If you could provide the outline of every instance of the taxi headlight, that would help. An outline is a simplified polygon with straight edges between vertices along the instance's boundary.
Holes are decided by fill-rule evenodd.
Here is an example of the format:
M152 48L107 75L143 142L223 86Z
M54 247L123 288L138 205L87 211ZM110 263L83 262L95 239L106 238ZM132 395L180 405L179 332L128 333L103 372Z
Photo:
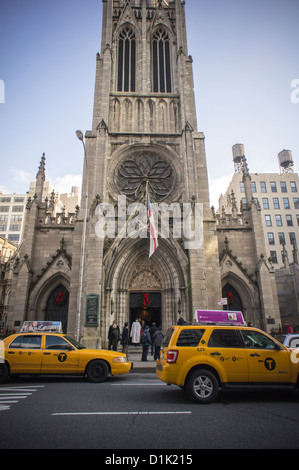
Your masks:
M114 363L123 363L127 362L127 358L125 357L115 357L113 360Z

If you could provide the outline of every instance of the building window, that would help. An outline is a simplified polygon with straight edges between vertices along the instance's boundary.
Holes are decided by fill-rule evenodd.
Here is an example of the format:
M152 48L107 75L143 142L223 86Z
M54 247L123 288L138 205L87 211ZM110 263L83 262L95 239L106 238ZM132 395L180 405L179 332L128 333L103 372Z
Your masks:
M283 202L285 210L286 209L290 209L290 207L289 198L283 198Z
M11 224L9 228L9 231L16 232L22 231L21 230L21 224Z
M10 206L0 206L0 212L2 213L9 212Z
M20 205L16 205L12 207L12 212L23 212L24 210L24 206Z
M297 224L299 227L299 215L296 215L297 220Z
M272 226L271 216L269 215L265 215L265 218L266 226Z
M261 190L262 193L267 193L267 191L266 182L260 182Z
M7 240L14 242L18 242L20 238L20 235L14 234L9 234L7 238L9 239Z
M275 251L270 251L270 257L273 264L277 264L278 263L277 256L277 252Z
M295 209L299 209L299 198L293 198L294 202L294 205Z
M287 191L287 189L286 182L280 182L281 187L281 191L282 193L286 193Z
M8 215L0 215L0 222L7 222L8 220Z
M0 199L0 203L9 203L11 202L11 198L9 197L1 197Z
M127 27L120 33L119 40L118 63L118 79L117 90L127 92L135 92L136 74L136 38L135 34L131 28Z
M269 209L269 202L268 198L262 198L263 206L264 209Z
M277 215L275 216L276 220L276 224L277 226L281 226L283 225L282 223L282 219L281 215Z
M291 191L293 192L297 192L297 187L296 182L292 182L294 181L290 182L291 187Z
M7 229L7 224L0 224L0 231L6 231Z
M279 199L277 198L273 198L273 205L274 209L280 209Z
M256 193L257 192L256 187L256 183L255 182L251 182L251 188L253 193Z
M292 217L291 215L286 215L287 226L293 226L293 222Z
M277 190L276 182L270 182L271 192L273 193L275 192L276 194Z
M23 203L25 200L25 198L23 197L15 197L14 200L15 203Z
M170 41L168 33L162 28L158 28L153 37L153 91L156 92L166 93L171 93L172 89L171 76L170 48Z
M275 244L274 233L270 232L268 232L268 240L270 245L274 245Z
M23 216L21 215L12 215L10 221L15 223L16 222L22 222Z
M243 182L240 182L240 192L243 193L245 192L245 187Z
M290 232L289 234L290 242L293 246L296 242L296 237L294 232Z
M285 234L283 232L279 232L278 235L279 239L279 243L282 245L285 245L286 243L285 238Z

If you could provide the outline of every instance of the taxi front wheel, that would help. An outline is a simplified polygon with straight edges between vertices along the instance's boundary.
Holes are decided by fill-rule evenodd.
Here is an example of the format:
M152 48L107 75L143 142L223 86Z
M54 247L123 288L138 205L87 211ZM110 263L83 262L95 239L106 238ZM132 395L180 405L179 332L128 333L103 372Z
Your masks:
M203 369L198 369L192 373L188 379L186 386L186 390L190 397L194 400L199 403L206 404L211 402L215 399L218 394L219 387L217 379L213 373L207 370Z
M88 380L95 383L99 383L104 382L107 378L109 374L109 370L108 366L104 361L100 360L94 360L87 366L86 373Z

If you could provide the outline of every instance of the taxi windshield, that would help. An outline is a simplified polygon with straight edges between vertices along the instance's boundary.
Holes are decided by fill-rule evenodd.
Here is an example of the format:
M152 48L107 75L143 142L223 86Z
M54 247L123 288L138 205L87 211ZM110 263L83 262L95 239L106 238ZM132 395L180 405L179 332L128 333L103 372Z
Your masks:
M86 347L81 344L74 339L68 336L65 336L66 339L74 346L78 349L80 350L82 349L86 349Z

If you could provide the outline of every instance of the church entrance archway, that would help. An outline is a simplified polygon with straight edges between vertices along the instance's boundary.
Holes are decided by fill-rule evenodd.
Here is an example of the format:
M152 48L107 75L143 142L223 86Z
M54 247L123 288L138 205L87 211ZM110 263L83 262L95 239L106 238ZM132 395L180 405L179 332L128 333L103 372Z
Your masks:
M227 298L228 304L222 308L225 310L240 311L244 313L244 310L242 301L241 297L235 288L229 283L228 283L223 287L222 292L222 296L223 298Z
M69 304L69 293L67 289L61 284L54 289L47 300L45 318L46 321L60 321L62 324L63 333L67 332L68 308Z
M137 293L130 293L130 325L134 322L136 318L142 322L143 320L147 326L152 326L153 322L158 326L162 326L162 306L161 293L153 292L139 292Z

